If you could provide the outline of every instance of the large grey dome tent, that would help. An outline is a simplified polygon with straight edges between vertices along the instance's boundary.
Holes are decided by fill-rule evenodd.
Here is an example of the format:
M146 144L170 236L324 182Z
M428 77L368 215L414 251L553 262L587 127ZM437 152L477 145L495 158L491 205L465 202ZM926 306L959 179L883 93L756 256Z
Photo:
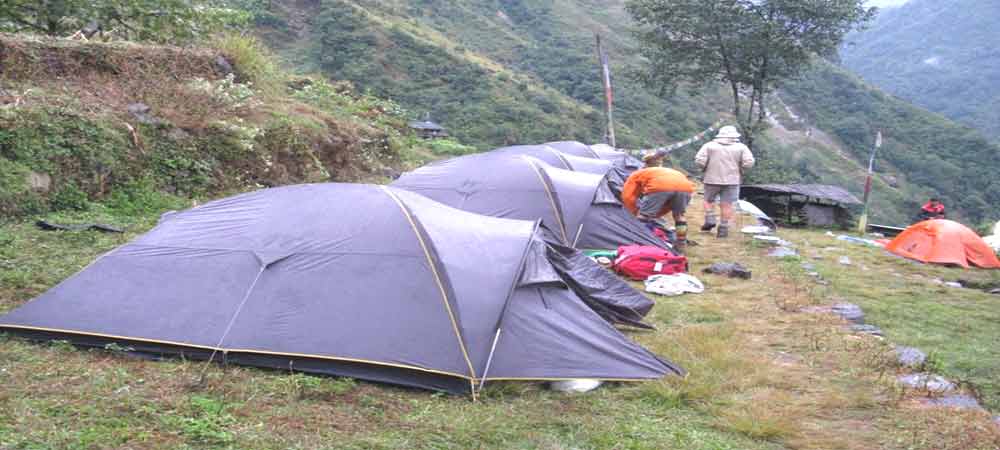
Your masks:
M535 157L556 168L605 176L613 167L612 162L590 157L578 156L562 152L548 145L520 145L500 148L487 152L494 155L523 155Z
M228 198L165 217L154 230L99 258L93 264L36 299L0 318L0 330L38 339L63 339L79 345L98 346L114 343L142 352L221 360L233 363L344 376L458 393L473 391L484 380L535 380L589 378L623 380L654 379L681 370L628 340L566 289L547 258L535 223L486 217L452 209L407 191L370 185L321 184L275 188Z
M600 175L576 172L555 168L534 157L489 153L454 158L434 163L404 174L392 186L416 192L452 207L488 216L526 220L540 220L551 230L563 245L581 249L617 249L620 245L636 244L665 247L669 246L625 210Z
M635 171L644 167L644 162L625 152L617 150L606 144L587 145L576 141L561 141L544 144L562 153L582 157L592 158L610 162L612 166L607 172L607 179L609 186L614 194L620 197L623 188L626 180Z

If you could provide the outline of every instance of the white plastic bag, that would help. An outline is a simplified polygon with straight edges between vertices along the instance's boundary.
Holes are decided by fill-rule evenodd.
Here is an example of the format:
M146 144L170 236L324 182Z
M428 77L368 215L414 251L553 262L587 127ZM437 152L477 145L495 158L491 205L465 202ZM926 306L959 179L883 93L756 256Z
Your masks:
M669 296L674 296L681 295L685 293L700 293L704 292L705 288L703 283L695 277L688 274L675 274L671 275L654 275L649 277L645 282L645 291L651 293Z
M589 379L575 379L571 380L555 381L550 383L550 388L555 391L559 392L574 393L584 393L593 390L602 385L602 381Z

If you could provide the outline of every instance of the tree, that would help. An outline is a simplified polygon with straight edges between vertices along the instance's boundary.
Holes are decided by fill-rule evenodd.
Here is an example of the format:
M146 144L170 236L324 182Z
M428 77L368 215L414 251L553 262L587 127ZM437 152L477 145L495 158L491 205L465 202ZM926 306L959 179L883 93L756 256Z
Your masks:
M245 25L250 20L250 13L245 10L236 8L229 1L221 0L2 0L0 4L0 31L29 32L58 36L71 34L79 30L86 30L90 34L105 31L115 30L115 35L132 40L155 41L181 41L193 39L228 27Z
M834 55L847 33L868 23L875 15L877 9L864 7L865 0L628 0L627 9L639 26L637 33L641 53L649 64L639 75L644 82L665 89L673 89L682 83L701 88L723 82L728 86L733 100L733 111L748 145L752 146L755 134L766 126L766 93L773 91L780 81L797 74L809 66L813 57Z

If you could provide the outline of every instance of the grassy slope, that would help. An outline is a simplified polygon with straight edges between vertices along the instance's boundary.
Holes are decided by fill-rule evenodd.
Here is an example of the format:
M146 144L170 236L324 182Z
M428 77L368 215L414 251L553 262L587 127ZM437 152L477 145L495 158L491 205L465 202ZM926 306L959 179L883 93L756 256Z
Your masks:
M387 172L425 160L432 148L411 135L399 105L373 96L353 92L346 85L291 75L280 70L255 41L237 37L218 39L213 49L189 49L121 43L107 44L0 34L0 49L8 66L0 76L0 213L5 216L71 209L87 209L92 202L120 202L136 196L170 194L185 198L197 198L265 186L304 182L377 180ZM48 189L31 189L27 181L31 171L52 178ZM129 113L130 105L141 102L151 109L143 119ZM227 78L216 60L225 57L236 70Z
M931 354L932 368L955 380L971 383L978 391L986 405L993 410L1000 410L1000 348L996 344L1000 338L1000 296L973 289L958 289L940 285L940 281L977 281L981 283L1000 283L1000 271L966 270L929 266L890 256L882 249L845 244L828 237L796 232L795 236L808 244L805 256L824 256L816 262L817 270L833 283L824 295L861 305L867 314L867 321L883 328L889 340L901 345L918 347ZM837 263L840 255L848 255L854 265L846 267ZM832 252L823 249L837 247Z
M702 295L659 299L650 319L660 330L631 335L642 344L681 363L692 372L688 378L629 385L609 385L587 395L561 395L529 383L493 384L481 402L348 380L172 360L155 362L128 358L111 350L78 350L62 344L35 344L0 335L0 448L377 448L782 449L990 449L1000 445L1000 435L983 415L917 408L913 399L923 394L899 392L888 381L897 370L886 362L888 349L883 342L846 335L838 319L795 312L802 306L833 301L848 295L866 306L873 321L886 329L892 339L933 350L947 374L963 374L970 363L979 369L976 381L996 382L995 359L970 357L997 338L998 327L978 326L995 317L994 298L972 293L915 288L909 278L886 284L889 270L934 277L957 272L908 264L804 230L785 234L810 252L823 252L820 269L834 284L829 288L815 287L794 261L765 258L764 251L736 238L724 243L702 235L690 254L696 271L716 260L739 260L754 269L754 280L744 282L705 276L708 291ZM132 225L127 236L42 232L26 222L0 226L0 312L16 307L88 264L98 254L121 244L154 224L158 208L130 212L115 208L98 208L90 212L52 216L61 221L106 221ZM907 301L927 315L900 314L882 294L895 301L905 291L919 298ZM833 261L843 251L870 269L840 269ZM932 302L932 294L955 296L945 302ZM829 246L841 248L837 252L817 250ZM968 347L948 344L953 337ZM196 383L204 370L204 384Z

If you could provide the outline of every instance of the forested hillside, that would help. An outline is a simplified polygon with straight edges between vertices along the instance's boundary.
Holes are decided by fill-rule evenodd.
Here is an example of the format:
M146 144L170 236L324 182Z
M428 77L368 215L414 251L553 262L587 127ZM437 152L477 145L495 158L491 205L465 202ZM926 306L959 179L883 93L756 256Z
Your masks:
M616 76L618 133L620 143L631 146L676 140L715 121L724 104L679 94L665 98L631 81L624 75L636 67L627 33L628 19L621 2L557 1L405 0L321 0L281 4L272 1L271 14L263 25L266 36L284 56L305 70L320 71L400 102L418 116L426 113L452 130L462 141L485 148L507 144L568 138L594 142L601 138L604 123L601 82L594 49L594 32L600 32L608 42Z
M996 175L998 167L996 159L1000 149L975 130L958 125L945 118L902 101L864 83L855 75L825 62L819 62L799 79L784 84L781 97L801 115L807 117L813 125L834 135L855 161L866 161L871 151L875 131L883 130L885 142L876 164L879 177L876 187L876 218L904 221L912 217L928 195L937 195L946 199L951 206L961 212L961 219L975 223L997 219L998 214L994 206L1000 204L1000 180ZM813 177L824 178L833 168L829 163L800 167L799 172L814 172ZM855 167L855 182L847 187L857 192L863 182L862 165Z
M843 61L846 66L870 82L889 92L916 104L978 129L989 136L1000 137L1000 90L995 89L1000 81L1000 50L997 46L1000 36L996 23L1000 18L1000 2L976 0L912 0L901 7L885 10L868 31L852 37L854 44L843 48Z
M694 95L685 91L661 93L632 81L628 74L640 66L631 32L633 25L622 0L498 0L301 0L294 2L272 2L258 17L259 31L287 62L305 72L318 72L399 102L414 119L429 115L446 126L459 140L483 150L508 144L570 139L592 142L601 140L604 124L601 83L594 48L594 33L601 33L608 45L615 75L619 145L636 148L681 140L727 114L729 102L720 90ZM972 131L877 92L857 79L824 63L802 79L787 83L780 96L810 119L811 125L829 133L830 140L792 139L776 130L761 142L774 156L752 175L753 181L834 183L860 194L869 150L875 127L886 127L890 145L879 160L875 220L903 224L910 219L917 204L929 195L942 195L965 220L976 223L990 219L990 161L971 161L969 155L986 155L997 149ZM675 163L690 163L692 148L677 153Z

